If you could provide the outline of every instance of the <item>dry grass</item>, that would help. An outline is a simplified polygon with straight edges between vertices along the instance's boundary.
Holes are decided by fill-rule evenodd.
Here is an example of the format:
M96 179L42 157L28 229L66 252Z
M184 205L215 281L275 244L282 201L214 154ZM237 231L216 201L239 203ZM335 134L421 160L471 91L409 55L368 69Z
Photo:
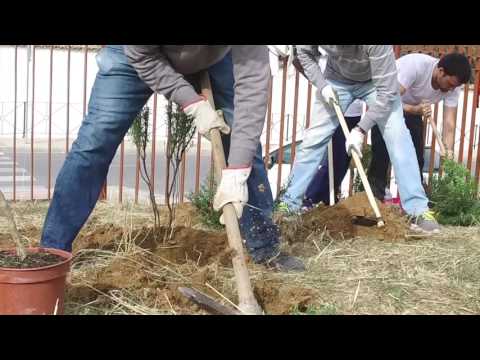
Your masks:
M450 228L443 236L433 239L396 243L382 242L371 239L360 239L334 243L317 258L310 258L309 272L301 279L302 283L319 290L319 302L325 304L334 304L337 313L346 314L472 314L480 312L480 268L478 260L480 248L479 228L462 230Z
M314 296L308 303L295 310L292 306L291 312L316 314L480 314L480 228L466 228L448 227L442 235L434 238L391 242L365 238L357 238L343 241L333 240L322 231L312 234L301 245L301 251L307 264L307 271L302 274L284 274L271 272L260 266L250 265L252 280L255 284L266 284L286 290L299 288L311 290ZM72 314L175 314L204 313L176 295L175 290L177 286L191 286L204 289L209 294L223 303L228 303L206 287L206 282L232 302L236 302L235 287L232 269L213 263L200 268L193 258L180 266L137 246L131 235L134 228L153 224L148 206L137 206L100 203L82 232L91 232L105 224L114 224L123 228L122 236L115 239L115 245L112 250L82 249L75 255L67 295L66 312ZM44 202L31 203L18 203L13 206L20 231L31 244L37 244L48 203ZM72 289L81 290L90 295L82 297L73 295ZM120 275L121 283L109 283L112 274ZM2 218L0 222L0 232L4 233L6 228ZM287 250L298 251L299 243L295 249L286 246Z

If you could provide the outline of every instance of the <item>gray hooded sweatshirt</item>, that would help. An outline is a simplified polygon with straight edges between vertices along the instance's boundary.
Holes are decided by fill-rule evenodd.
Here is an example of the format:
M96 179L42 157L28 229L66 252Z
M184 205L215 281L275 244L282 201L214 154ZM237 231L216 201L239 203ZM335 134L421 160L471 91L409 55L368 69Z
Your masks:
M152 90L161 94L183 107L188 105L198 100L199 96L192 85L185 79L184 75L191 75L207 69L225 57L231 50L233 65L233 73L235 81L234 90L234 121L228 162L229 166L241 166L251 164L259 143L265 121L270 77L269 55L267 46L257 45L125 45L124 51L130 63L136 70L139 76Z
M377 90L376 102L369 109L358 125L366 132L376 124L386 122L392 110L394 102L399 96L399 85L397 79L397 71L394 53L392 45L296 45L299 60L309 80L320 90L327 85L326 79L341 82L350 85L372 81ZM321 55L318 49L319 46L327 52L328 58L325 73L322 74L318 61Z

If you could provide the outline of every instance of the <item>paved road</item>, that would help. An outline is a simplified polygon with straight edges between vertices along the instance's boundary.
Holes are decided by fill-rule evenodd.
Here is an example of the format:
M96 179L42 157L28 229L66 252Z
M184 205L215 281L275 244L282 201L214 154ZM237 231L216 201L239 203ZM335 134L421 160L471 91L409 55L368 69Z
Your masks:
M30 188L33 181L34 199L46 199L48 195L48 153L42 149L34 152L34 160L33 179L31 171L31 154L29 149L17 149L15 170L16 174L16 199L30 199ZM8 199L13 198L13 150L11 146L0 146L0 188ZM135 182L136 154L133 149L126 149L124 159L123 199L134 197ZM108 176L108 191L109 198L118 199L118 187L120 183L120 157L118 152L111 165ZM161 150L156 152L155 188L161 199L165 186L165 153ZM195 149L191 148L187 158L185 185L186 192L194 191L195 177ZM52 195L55 179L65 159L64 150L51 153L51 193ZM202 151L200 176L202 181L207 177L210 164L209 151ZM140 189L143 194L147 189L140 179Z

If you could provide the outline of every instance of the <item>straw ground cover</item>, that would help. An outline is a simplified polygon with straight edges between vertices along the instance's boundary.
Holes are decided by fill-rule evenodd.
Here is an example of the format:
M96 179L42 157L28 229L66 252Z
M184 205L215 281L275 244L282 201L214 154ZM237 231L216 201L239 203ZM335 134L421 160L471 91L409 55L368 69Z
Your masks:
M324 228L320 227L306 235L304 227L297 241L284 243L285 249L304 258L308 270L302 274L284 274L267 271L264 267L248 263L258 300L267 314L480 314L480 227L446 227L442 235L432 238L410 237L392 240L373 234L349 238L335 235ZM237 302L234 280L224 233L220 231L207 231L197 218L191 206L181 206L176 223L185 226L176 244L167 246L154 246L150 240L154 222L148 205L122 205L101 202L75 242L74 258L66 295L66 314L205 314L176 291L178 286L191 286L203 291L225 304ZM47 202L20 202L13 205L20 234L25 242L34 245L38 244L44 217L48 206ZM0 249L8 247L10 241L5 220L0 218ZM162 219L166 219L166 209L162 209Z

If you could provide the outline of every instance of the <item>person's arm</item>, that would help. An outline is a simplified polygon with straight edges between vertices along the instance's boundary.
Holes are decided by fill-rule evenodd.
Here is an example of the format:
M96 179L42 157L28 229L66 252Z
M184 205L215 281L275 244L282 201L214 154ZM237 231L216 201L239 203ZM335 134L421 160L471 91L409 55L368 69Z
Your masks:
M416 115L423 115L423 107L420 105L422 104L415 105L405 104L407 103L402 103L403 109L405 112L410 113ZM404 88L402 84L399 84L400 90L400 96L403 96L406 91L405 86Z
M268 93L271 73L270 70L268 48L263 45L234 45L232 48L232 57L235 83L234 110L234 117L228 163L229 167L243 166L251 164L258 147L265 122L268 99Z
M393 108L393 104L399 96L399 84L397 78L397 72L394 53L392 45L369 45L367 49L367 54L370 61L372 76L372 81L376 88L376 101L369 109L358 125L364 132L368 132L375 124L382 122L386 122Z
M454 142L455 122L457 115L457 107L449 107L445 103L443 113L443 130L442 139L446 147L448 152L453 152L454 148Z
M320 66L319 61L322 56L318 49L318 45L296 45L297 51L297 56L300 63L304 70L305 74L308 79L317 89L322 90L327 84L324 77Z
M130 63L135 69L140 77L154 92L158 92L179 105L183 108L202 99L197 93L191 84L184 79L183 75L177 72L171 65L169 61L163 53L160 45L124 45L124 51Z

